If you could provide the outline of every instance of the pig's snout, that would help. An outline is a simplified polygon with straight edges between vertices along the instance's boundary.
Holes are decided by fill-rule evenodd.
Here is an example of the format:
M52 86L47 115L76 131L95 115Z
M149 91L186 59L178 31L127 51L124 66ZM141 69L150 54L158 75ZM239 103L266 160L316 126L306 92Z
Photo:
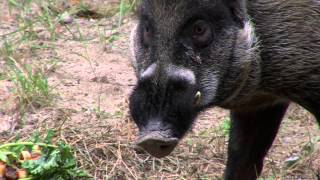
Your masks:
M158 132L153 132L151 133L141 137L140 138L137 143L137 145L144 149L146 151L153 156L158 158L162 158L170 154L178 144L178 138L168 138L164 137Z

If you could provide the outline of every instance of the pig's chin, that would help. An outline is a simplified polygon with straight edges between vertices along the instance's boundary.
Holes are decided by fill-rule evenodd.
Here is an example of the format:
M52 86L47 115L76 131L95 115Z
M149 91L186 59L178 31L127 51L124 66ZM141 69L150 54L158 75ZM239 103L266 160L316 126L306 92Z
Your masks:
M169 155L174 149L177 146L179 139L174 137L166 137L159 131L155 131L151 132L147 133L149 134L144 134L140 136L136 143L137 143L138 146L142 148L146 151L151 155L157 158L162 158Z

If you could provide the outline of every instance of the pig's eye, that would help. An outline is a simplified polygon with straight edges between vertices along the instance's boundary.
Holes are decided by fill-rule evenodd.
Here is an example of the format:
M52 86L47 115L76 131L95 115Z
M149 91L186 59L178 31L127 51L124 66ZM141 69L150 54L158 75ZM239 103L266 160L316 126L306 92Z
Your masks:
M211 42L213 38L212 35L212 30L210 24L203 20L199 20L195 22L192 27L192 40L195 46L200 47L198 48L203 48L209 45Z
M145 46L149 46L151 42L152 37L152 33L149 25L145 25L143 28L143 43Z

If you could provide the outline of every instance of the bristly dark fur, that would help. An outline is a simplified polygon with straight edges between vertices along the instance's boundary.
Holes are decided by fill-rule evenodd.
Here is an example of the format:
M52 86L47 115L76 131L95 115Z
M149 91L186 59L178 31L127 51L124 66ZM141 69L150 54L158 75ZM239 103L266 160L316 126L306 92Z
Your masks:
M138 83L130 99L130 110L134 120L143 134L143 129L148 129L149 124L158 124L159 129L166 132L168 136L181 138L193 124L199 112L213 106L219 106L231 110L232 126L228 154L229 156L225 175L225 179L256 179L262 169L263 159L271 145L287 107L290 101L296 102L314 114L320 124L320 1L313 0L188 0L142 0L138 24L132 32L132 44L133 63L138 79ZM211 27L213 34L213 41L206 48L196 48L191 42L188 32L194 22L199 19L206 21ZM146 24L152 33L152 42L147 46L143 45L143 31ZM201 92L201 98L198 104L194 106L194 96L197 92Z

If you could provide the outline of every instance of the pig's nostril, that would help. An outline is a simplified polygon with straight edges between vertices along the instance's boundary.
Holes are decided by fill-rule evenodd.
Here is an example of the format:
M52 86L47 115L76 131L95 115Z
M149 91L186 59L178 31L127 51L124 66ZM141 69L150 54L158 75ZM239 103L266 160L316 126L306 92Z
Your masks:
M163 139L163 140L151 138L147 138L140 140L138 143L138 145L144 149L152 155L159 158L169 155L173 150L177 144L178 143L178 139L174 138L168 139Z

